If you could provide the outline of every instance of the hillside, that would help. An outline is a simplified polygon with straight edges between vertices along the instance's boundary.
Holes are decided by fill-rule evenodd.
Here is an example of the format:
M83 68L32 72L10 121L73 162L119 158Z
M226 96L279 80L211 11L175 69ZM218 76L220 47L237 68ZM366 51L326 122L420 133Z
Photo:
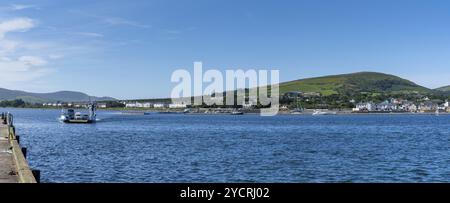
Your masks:
M446 87L442 87L435 89L435 90L443 92L450 92L450 86L444 86Z
M322 93L320 94L325 95L340 94L351 95L362 92L379 93L387 93L391 94L402 93L411 93L415 92L424 93L430 93L432 90L418 85L408 80L392 75L373 72L360 72L358 73L336 75L313 78L299 80L282 83L280 85L280 93L282 94L289 91L314 92Z
M62 102L79 102L92 100L93 101L98 101L115 100L114 98L108 97L98 97L90 96L84 93L79 92L67 91L62 91L50 93L33 93L22 91L15 90L11 90L0 88L0 100L8 100L21 99L27 102L36 103L61 101Z

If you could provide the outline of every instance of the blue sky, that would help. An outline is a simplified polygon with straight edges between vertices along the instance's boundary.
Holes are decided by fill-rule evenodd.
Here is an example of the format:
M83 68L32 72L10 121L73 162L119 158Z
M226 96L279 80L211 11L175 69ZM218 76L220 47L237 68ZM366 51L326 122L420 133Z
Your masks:
M0 87L39 92L66 90L82 91L92 95L122 98L152 98L169 96L171 90L176 84L169 82L173 71L180 68L192 70L194 61L202 61L205 69L213 68L223 70L233 68L252 69L279 69L281 81L324 75L366 71L384 72L404 77L427 87L434 88L450 84L450 5L449 1L379 0L311 0L305 1L223 0L189 0L77 1L34 0L30 1L0 1Z

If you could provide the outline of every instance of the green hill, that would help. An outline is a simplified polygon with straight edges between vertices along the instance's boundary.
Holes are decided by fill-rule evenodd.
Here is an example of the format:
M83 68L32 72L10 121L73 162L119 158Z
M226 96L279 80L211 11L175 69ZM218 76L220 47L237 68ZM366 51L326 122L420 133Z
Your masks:
M430 93L432 90L418 85L408 80L392 75L373 72L361 72L357 73L336 75L313 78L299 80L282 83L280 85L280 94L291 91L312 92L320 93L325 96L335 94L340 94L351 95L364 92L377 93L387 93L391 94L406 93L412 93L416 92L421 93Z
M444 86L446 87L442 87L435 89L435 90L443 92L450 92L450 86Z

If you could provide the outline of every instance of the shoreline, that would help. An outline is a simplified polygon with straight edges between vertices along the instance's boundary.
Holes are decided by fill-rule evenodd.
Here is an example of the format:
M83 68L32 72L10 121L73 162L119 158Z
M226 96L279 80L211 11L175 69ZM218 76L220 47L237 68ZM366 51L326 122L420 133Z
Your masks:
M205 113L206 110L217 110L219 109L207 108L200 108L199 112L194 112L184 113L183 111L184 109L138 109L113 108L103 108L101 109L97 109L97 111L112 111L119 112L123 114L143 114L147 113L156 114L160 113L163 114L175 114L198 115L228 115L231 109L220 109L226 112ZM336 112L336 115L435 115L435 112L416 112L418 113L410 112L353 112L350 110L332 111L334 110L321 110L324 112ZM279 111L277 115L311 115L316 109L308 109L301 113L294 114L289 111ZM63 108L37 108L23 107L25 108L17 107L0 107L0 109L23 109L46 110L60 110ZM260 114L259 110L242 110L246 114ZM440 115L450 115L450 112L440 112ZM78 110L85 110L82 108L73 108Z

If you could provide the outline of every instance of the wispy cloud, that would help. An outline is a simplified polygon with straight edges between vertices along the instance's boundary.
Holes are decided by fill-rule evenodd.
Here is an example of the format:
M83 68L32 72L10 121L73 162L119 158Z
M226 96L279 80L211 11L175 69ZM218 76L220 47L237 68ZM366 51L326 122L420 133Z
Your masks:
M0 74L0 79L1 83L0 84L4 84L8 82L21 82L33 80L43 76L51 72L52 70L43 66L47 64L47 61L39 57L33 56L23 56L16 59L13 59L5 57L0 58L0 72L3 74Z
M82 15L87 17L94 18L101 22L110 26L130 26L140 28L150 28L153 26L139 22L119 17L111 16L105 16L94 14L88 13L84 11L76 10L71 10L68 12L74 13L78 15Z
M48 57L51 59L60 59L64 57L64 55L60 54L50 54Z
M13 18L15 19L8 20L1 22L0 23L0 39L3 39L6 33L11 32L23 32L36 26L36 22L33 20L29 18Z
M39 9L39 7L35 5L31 5L19 4L13 4L9 6L9 9L12 10L17 11L27 9Z
M104 37L104 35L99 33L89 32L79 32L75 33L75 34L87 37L91 37L96 38Z
M114 25L115 26L120 25L124 25L136 27L143 28L150 28L151 26L137 22L121 18L115 17L98 17L100 18L106 23L110 25Z
M165 33L172 35L177 35L182 33L182 31L180 30L165 30Z
M47 68L48 61L41 57L36 55L30 55L24 54L17 50L19 46L22 49L27 49L23 42L8 39L6 35L16 32L25 32L37 26L36 21L29 18L25 18L17 18L1 21L0 22L0 86L12 82L17 82L30 81L43 76L51 72L51 69Z

